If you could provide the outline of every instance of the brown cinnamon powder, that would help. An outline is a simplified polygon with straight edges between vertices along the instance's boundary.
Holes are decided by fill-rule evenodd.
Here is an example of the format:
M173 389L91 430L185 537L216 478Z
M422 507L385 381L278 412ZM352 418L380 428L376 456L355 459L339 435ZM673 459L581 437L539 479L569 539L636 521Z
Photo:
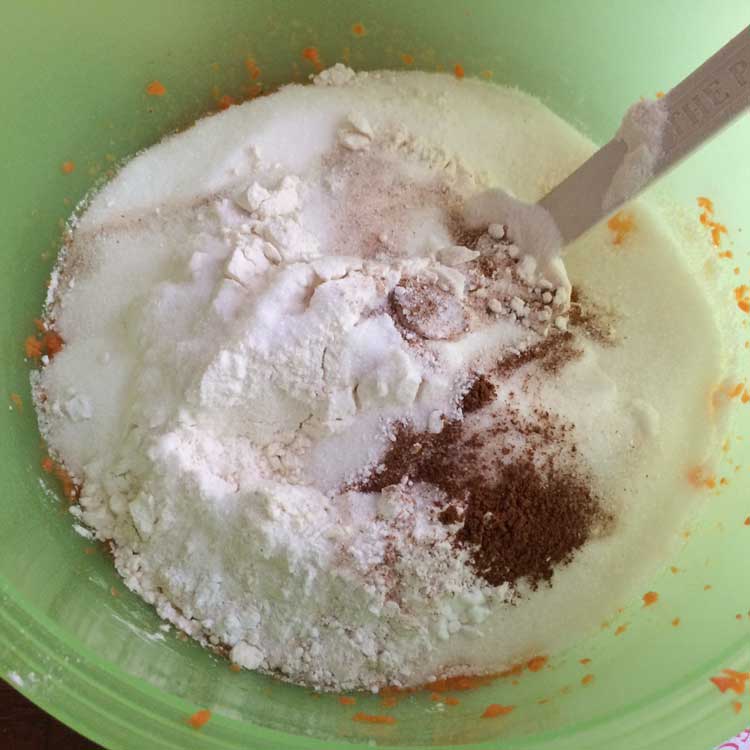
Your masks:
M534 588L551 578L555 566L567 563L593 533L604 527L609 520L582 470L574 469L576 449L570 438L571 429L546 412L539 411L531 421L510 409L485 433L468 434L464 421L449 421L439 434L414 432L405 424L397 428L390 448L380 465L353 488L373 493L400 482L426 483L441 489L447 499L439 511L439 519L447 525L461 524L454 536L456 547L468 549L475 572L492 585L516 584L523 578ZM512 447L511 436L518 437L519 433L525 437L525 448Z

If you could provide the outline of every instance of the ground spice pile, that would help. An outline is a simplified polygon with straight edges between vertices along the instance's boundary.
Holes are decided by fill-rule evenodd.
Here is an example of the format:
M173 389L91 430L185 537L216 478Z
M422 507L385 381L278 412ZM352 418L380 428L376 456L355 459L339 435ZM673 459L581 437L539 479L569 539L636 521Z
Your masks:
M447 422L440 433L416 432L405 423L396 428L391 446L379 466L355 486L359 491L377 492L391 485L425 483L441 489L445 497L437 516L445 524L458 526L454 539L457 547L470 549L474 571L492 585L515 584L523 579L533 588L551 579L554 567L569 562L588 539L606 528L610 520L582 470L576 468L576 448L571 435L572 429L547 411L536 411L531 420L510 406L494 417L490 429L470 430L462 419ZM479 376L466 393L461 404L465 415L482 409L495 399L495 387L486 376Z

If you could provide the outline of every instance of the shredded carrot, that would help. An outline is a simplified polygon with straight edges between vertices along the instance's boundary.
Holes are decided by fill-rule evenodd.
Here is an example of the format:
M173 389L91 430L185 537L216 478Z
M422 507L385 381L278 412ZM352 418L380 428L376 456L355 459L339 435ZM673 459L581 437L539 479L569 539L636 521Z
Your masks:
M515 708L515 706L503 706L499 704L489 704L480 718L494 718L504 716L510 714Z
M718 689L723 693L727 691L732 691L739 695L743 693L747 682L750 678L750 673L746 672L739 672L729 669L722 669L722 675L710 678L710 681L715 684Z
M323 66L320 57L318 49L315 47L307 47L303 49L301 54L303 58L311 62L316 70L321 70Z
M67 175L72 173L75 169L75 163L69 160L62 163L61 168L62 173Z
M648 607L654 604L658 601L659 597L658 593L653 591L649 591L644 594L642 598L644 607Z
M463 79L465 76L465 71L462 65L458 63L454 65L454 74L457 79Z
M677 627L680 625L681 619L678 617L677 617L673 619L671 623L673 627Z
M750 286L743 284L734 289L734 294L737 305L743 312L750 313Z
M24 346L26 357L32 359L39 359L42 355L42 342L32 336L28 336L24 343Z
M589 658L583 658L579 660L579 663L583 665L587 665L587 664L591 663L591 659Z
M440 693L434 692L432 692L430 697L431 701L436 702L442 702L443 698L443 697Z
M735 619L739 621L742 620L743 615L739 613L735 615Z
M47 355L52 358L62 350L64 343L62 338L55 330L50 330L44 333L42 341L42 345L46 350Z
M218 98L217 103L220 110L225 110L237 103L236 99L228 94L224 94Z
M341 705L353 705L356 703L356 699L354 697L346 696L340 696L338 700Z
M245 60L245 66L252 80L257 80L261 75L261 70L254 59L251 57L247 57Z
M548 661L548 657L544 656L538 656L531 659L527 664L527 668L532 672L538 672L546 665Z
M712 589L712 585L711 584L707 584L705 585L704 586L704 591L707 591Z
M627 631L628 625L629 624L624 624L619 626L618 626L613 635L618 636L622 634Z
M352 33L356 36L361 37L366 35L366 29L362 23L355 23L352 27Z
M661 91L657 91L655 95L656 100L657 99L660 99L664 97L665 96L665 92Z
M722 486L726 486L729 484L729 480L725 477L722 477L719 482L720 485Z
M14 392L10 394L10 399L13 405L19 413L23 413L23 401L21 396L17 393Z
M47 473L51 473L53 470L55 465L53 460L50 456L45 456L41 461L41 469Z
M630 214L620 211L612 216L607 223L608 228L614 233L613 242L614 245L621 245L630 232L634 229L634 217Z
M671 573L673 574L677 574L680 570L679 568L675 566L671 566L670 569Z
M396 719L387 715L373 715L362 712L357 712L352 718L354 721L366 723L392 725L396 723Z
M750 392L746 389L745 389L740 399L741 403L745 404L749 402L750 400Z
M750 516L748 516L744 521L744 525L750 527Z
M714 212L714 204L709 198L702 196L697 198L698 206L704 210L699 216L699 222L710 230L712 242L715 247L719 247L721 243L721 235L728 233L727 227L711 218ZM731 258L733 254L729 253L721 253L718 257L725 258Z
M716 485L715 477L711 474L706 474L704 468L699 466L694 466L689 469L687 473L687 480L694 488L706 488L713 489Z
M460 704L460 700L452 696L447 696L444 700L444 704L451 706L455 706Z
M407 53L403 53L402 55L401 53L401 58L402 62L406 65L413 65L415 61L415 59L413 55Z
M202 728L211 718L211 712L207 709L204 709L197 711L189 717L189 724L193 729L198 730Z
M229 665L229 670L235 673L237 673L241 672L241 668L240 665L233 663Z
M166 92L166 88L159 80L154 80L149 83L146 87L146 93L150 96L163 96Z
M735 713L740 713L740 712L742 708L742 703L738 701L734 701L732 704L733 709Z
M581 684L584 686L589 685L594 679L594 675L592 674L586 674L581 680Z

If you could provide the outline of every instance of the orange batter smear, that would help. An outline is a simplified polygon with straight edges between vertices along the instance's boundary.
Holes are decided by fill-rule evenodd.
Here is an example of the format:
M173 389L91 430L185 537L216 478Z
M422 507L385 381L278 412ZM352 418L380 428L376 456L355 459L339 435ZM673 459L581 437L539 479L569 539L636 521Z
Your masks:
M23 401L21 397L18 393L14 392L10 394L10 401L20 414L23 412Z
M743 693L747 683L750 678L750 673L746 672L740 672L729 669L723 669L721 675L709 679L723 693L727 691L732 691L739 695Z
M615 636L618 636L624 633L628 628L628 624L625 624L618 626L614 633Z
M323 66L320 58L319 51L316 47L307 47L302 50L301 55L302 57L310 62L317 71L322 70Z
M454 65L454 76L458 79L463 79L465 76L465 71L462 65L458 63Z
M581 683L584 687L585 686L589 685L594 679L594 675L592 674L587 674L581 679Z
M607 225L610 230L614 233L613 244L617 246L621 245L634 228L635 224L633 215L620 211L615 214L608 220Z
M489 704L481 716L481 718L496 718L510 714L515 708L515 706L505 706L498 704Z
M673 627L677 627L680 625L681 621L682 620L678 617L677 617L672 620L671 624Z
M61 172L64 174L71 174L75 169L75 163L72 161L66 161L61 164Z
M358 37L362 37L366 35L366 29L362 23L355 23L352 27L352 33Z
M338 698L340 705L352 705L356 704L356 698L348 696L341 696Z
M167 91L165 86L158 80L154 80L146 86L146 93L150 96L163 96Z
M188 722L193 729L198 730L202 728L211 718L211 712L207 709L203 709L196 712L190 716Z
M394 717L386 715L377 715L367 714L363 712L358 712L352 717L353 721L364 723L390 725L396 724L396 720Z
M262 72L260 68L252 57L247 57L244 62L246 68L252 80L255 81L260 77Z
M410 66L414 64L415 60L413 55L407 53L403 53L400 57L404 65Z
M649 591L644 594L642 598L643 600L643 606L647 607L651 606L657 602L659 598L659 594L653 591Z

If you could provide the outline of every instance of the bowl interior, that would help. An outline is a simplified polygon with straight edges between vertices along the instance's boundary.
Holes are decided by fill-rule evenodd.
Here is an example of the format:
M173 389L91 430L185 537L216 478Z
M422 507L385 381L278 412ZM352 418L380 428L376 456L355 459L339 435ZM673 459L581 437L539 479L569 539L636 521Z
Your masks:
M0 455L3 461L0 542L0 673L40 705L109 748L336 748L369 741L385 746L440 746L483 743L488 747L657 747L667 738L697 747L715 745L744 724L731 707L735 694L722 695L708 680L723 668L745 669L750 661L750 580L743 570L750 538L748 488L750 405L734 409L732 439L720 472L729 483L706 495L705 513L691 528L687 547L653 581L661 601L647 610L628 601L607 627L564 653L553 655L547 668L458 693L459 706L441 706L427 693L407 694L386 710L376 696L358 696L355 707L256 674L230 672L226 663L161 628L153 611L123 587L101 549L75 533L56 481L39 467L43 455L30 398L23 340L33 332L65 219L88 190L110 176L118 161L217 108L224 95L240 100L292 80L302 81L314 70L300 51L315 45L324 64L344 61L356 68L452 69L459 62L468 74L525 88L601 143L610 137L628 103L669 87L749 22L745 3L733 0L686 14L679 0L621 4L476 1L451 3L342 0L303 3L281 0L212 4L178 0L108 4L81 0L75 3L15 4L6 10L0 79L6 105L0 128L1 257L0 380L8 408L0 410ZM750 249L740 232L750 207L747 148L750 121L746 118L667 178L664 187L696 217L695 196L710 195L730 230L734 262L726 266L727 292L715 301L730 310L733 266L747 283ZM186 716L207 706L215 715L199 733L186 725ZM394 716L393 726L352 722L355 711ZM747 364L746 327L731 334L740 369ZM508 717L478 720L489 702L517 706ZM147 96L145 87L156 78L167 87L164 97ZM75 164L71 174L61 170L67 160ZM621 624L629 625L620 638L613 635Z

